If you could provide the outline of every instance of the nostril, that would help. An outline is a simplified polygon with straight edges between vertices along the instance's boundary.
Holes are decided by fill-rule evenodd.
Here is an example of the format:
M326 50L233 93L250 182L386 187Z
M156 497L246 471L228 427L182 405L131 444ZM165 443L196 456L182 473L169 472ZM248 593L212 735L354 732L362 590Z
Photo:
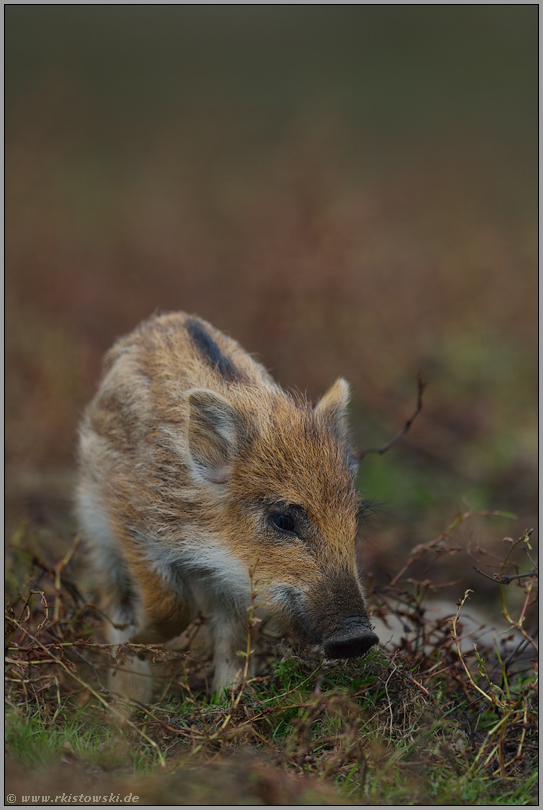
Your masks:
M328 639L324 644L324 651L327 658L350 658L363 656L369 649L379 641L378 636L367 628L359 628L356 633L345 632Z

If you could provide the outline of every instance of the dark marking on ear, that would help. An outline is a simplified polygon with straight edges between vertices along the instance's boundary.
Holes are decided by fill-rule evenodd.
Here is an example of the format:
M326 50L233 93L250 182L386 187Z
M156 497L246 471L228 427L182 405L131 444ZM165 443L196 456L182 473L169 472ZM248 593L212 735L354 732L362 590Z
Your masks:
M203 325L198 319L191 317L187 317L185 322L187 330L194 346L206 362L229 383L240 382L244 380L244 375L234 364L229 357L225 356L218 345L205 329Z

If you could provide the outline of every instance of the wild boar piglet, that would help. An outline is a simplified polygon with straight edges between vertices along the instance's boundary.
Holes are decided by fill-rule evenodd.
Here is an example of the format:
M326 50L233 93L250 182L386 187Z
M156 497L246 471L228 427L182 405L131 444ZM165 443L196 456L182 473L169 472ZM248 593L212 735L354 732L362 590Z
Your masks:
M354 484L356 461L349 447L346 417L349 389L344 379L338 379L315 406L300 395L284 391L239 344L200 319L180 312L152 317L114 345L106 355L100 388L84 414L80 430L77 512L102 595L110 643L160 643L178 636L199 613L207 619L213 642L214 692L238 683L244 662L237 652L246 650L252 569L261 608L288 635L310 645L320 645L327 658L361 657L378 639L371 627L356 564L355 547L360 499ZM151 698L152 685L148 662L136 656L111 675L112 690L146 703Z

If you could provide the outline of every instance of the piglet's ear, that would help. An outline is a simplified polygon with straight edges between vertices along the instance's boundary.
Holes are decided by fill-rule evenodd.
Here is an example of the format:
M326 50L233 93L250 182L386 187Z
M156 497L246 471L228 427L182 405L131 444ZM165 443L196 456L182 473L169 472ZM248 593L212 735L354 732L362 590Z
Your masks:
M320 416L327 426L342 440L346 440L348 435L347 414L347 408L350 396L350 389L349 385L345 379L339 378L323 396L315 407L315 413Z
M229 480L231 462L238 447L241 424L241 419L239 414L226 399L212 391L205 389L193 389L187 393L189 408L188 431L189 449L194 471L197 477L213 483L224 484Z

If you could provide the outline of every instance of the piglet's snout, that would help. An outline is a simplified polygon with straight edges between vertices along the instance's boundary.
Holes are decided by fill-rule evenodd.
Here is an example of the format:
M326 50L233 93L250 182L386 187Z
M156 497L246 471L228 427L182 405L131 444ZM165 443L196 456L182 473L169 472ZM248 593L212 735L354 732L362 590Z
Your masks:
M364 617L349 617L335 633L324 641L324 651L327 658L337 659L340 658L350 658L363 656L369 649L379 641L378 637L369 627L367 621Z

